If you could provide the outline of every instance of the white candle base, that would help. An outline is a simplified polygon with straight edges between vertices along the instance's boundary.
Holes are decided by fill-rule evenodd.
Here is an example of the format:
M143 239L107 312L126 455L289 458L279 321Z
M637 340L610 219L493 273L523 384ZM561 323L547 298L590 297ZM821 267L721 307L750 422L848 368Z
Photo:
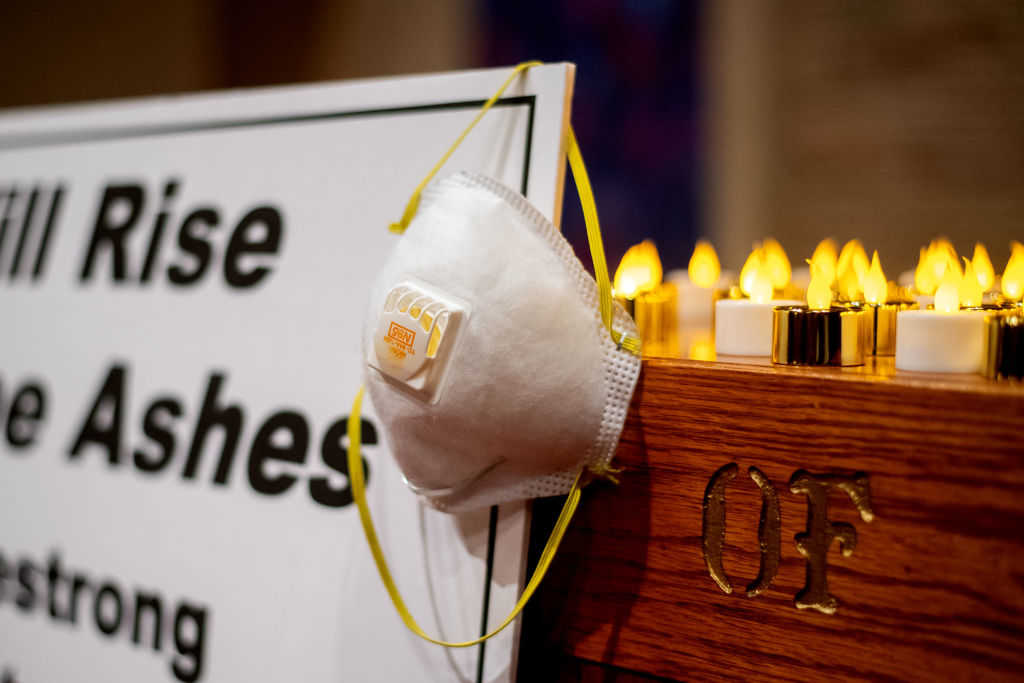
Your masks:
M777 306L798 305L802 302L791 300L773 300L761 303L746 299L723 299L715 303L715 349L718 354L746 356L770 356L771 352L773 308Z
M673 281L678 291L678 321L684 327L710 328L714 303L713 296L715 291L711 288L701 288L687 281Z
M706 330L710 328L714 306L714 293L716 289L727 288L734 278L729 273L724 273L712 287L703 288L696 285L691 282L686 270L680 269L668 272L666 280L676 286L678 293L677 319L681 327L687 329L699 329Z
M946 373L982 373L985 361L985 311L959 311L955 313L943 313L932 310L908 310L899 312L897 318L895 365L897 369L914 371Z

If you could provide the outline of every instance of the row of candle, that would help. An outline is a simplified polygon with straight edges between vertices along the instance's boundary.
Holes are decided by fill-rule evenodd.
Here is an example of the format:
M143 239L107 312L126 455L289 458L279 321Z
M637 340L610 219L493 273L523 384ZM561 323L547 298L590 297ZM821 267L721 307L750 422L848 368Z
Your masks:
M666 285L661 285L661 264L653 244L647 241L628 250L616 274L615 289L620 301L640 303L636 313L645 341L664 344L666 330L674 325L663 309L671 302L673 317L688 331L710 327L713 319L715 352L720 355L771 356L774 362L789 364L860 364L864 355L893 355L898 369L939 372L985 372L991 358L999 357L1000 339L1019 334L1022 320L1020 300L1024 294L1024 245L1012 242L1010 261L998 279L984 245L976 244L972 259L963 259L963 268L952 244L941 238L922 248L917 269L900 276L899 283L886 280L877 251L870 260L860 241L852 240L839 249L833 240L822 240L807 263L809 267L794 273L782 245L770 238L755 247L737 277L722 271L714 248L706 241L698 242L686 271L670 271Z

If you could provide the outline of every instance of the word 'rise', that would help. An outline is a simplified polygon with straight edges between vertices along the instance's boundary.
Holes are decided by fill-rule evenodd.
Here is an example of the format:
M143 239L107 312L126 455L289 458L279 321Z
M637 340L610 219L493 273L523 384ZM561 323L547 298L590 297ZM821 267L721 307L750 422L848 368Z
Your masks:
M257 202L232 214L206 200L190 205L178 199L184 182L178 178L169 178L156 193L143 182L109 182L101 190L76 275L81 284L102 278L117 284L145 284L161 280L176 288L186 288L211 278L221 278L229 287L240 289L255 287L269 276L284 239L284 221L281 210L268 202ZM59 215L70 193L65 183L38 183L30 186L8 185L0 187L0 277L14 282L27 277L37 281L45 274L49 254L60 235Z

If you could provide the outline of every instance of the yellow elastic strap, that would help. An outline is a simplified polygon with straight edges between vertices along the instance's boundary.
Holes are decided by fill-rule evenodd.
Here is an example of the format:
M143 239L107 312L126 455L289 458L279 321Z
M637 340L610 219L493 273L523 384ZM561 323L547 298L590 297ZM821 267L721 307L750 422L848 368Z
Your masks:
M602 320L614 341L622 348L636 355L640 355L641 347L640 340L633 337L627 337L613 328L612 288L608 272L596 206L589 178L573 129L570 124L568 131L568 143L567 156L576 186L583 212L596 280L598 285L600 312Z
M448 160L467 136L520 73L533 66L542 65L541 61L530 61L516 65L511 74L492 97L486 101L475 117L415 189L410 198L400 220L396 223L392 223L389 227L389 231L400 234L404 233L416 212L422 191Z
M375 530L366 498L364 472L361 457L361 404L365 389L361 386L357 392L347 424L348 442L348 470L353 498L357 506L361 522L377 568L382 581L397 611L405 625L415 634L432 643L448 647L458 648L474 646L492 637L511 624L521 612L543 579L553 559L580 500L582 470L577 476L563 506L555 526L544 548L537 566L511 613L492 631L475 639L462 642L451 642L433 638L423 631L410 613L399 592L390 571Z
M639 339L625 336L613 328L613 309L611 287L594 196L584 162L571 124L568 129L568 140L567 157L572 171L584 216L589 244L598 288L601 319L616 344L634 355L640 355L641 344ZM421 193L475 126L520 73L534 66L542 65L541 61L530 61L516 65L511 74L492 97L486 102L476 116L414 190L399 221L388 226L391 231L400 234L404 232L415 215L419 204Z

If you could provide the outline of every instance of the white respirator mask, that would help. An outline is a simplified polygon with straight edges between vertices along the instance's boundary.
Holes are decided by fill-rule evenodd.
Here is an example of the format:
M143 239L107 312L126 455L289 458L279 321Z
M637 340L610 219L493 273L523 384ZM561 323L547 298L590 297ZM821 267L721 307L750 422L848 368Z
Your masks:
M613 301L592 192L572 128L568 133L568 157L583 207L596 278L590 277L557 227L517 192L486 176L461 172L428 187L428 183L467 134L519 74L537 62L520 64L413 194L401 221L390 228L404 235L373 284L363 334L364 380L392 453L410 489L435 508L455 513L506 502L569 493L565 506L535 572L512 614L493 632L470 642L450 643L427 637L408 613L387 568L366 503L359 434L362 387L358 392L349 421L349 467L353 494L379 572L405 624L423 638L446 646L469 646L483 641L513 621L541 580L578 503L585 475L610 476L610 467L640 370L639 339L633 319Z

